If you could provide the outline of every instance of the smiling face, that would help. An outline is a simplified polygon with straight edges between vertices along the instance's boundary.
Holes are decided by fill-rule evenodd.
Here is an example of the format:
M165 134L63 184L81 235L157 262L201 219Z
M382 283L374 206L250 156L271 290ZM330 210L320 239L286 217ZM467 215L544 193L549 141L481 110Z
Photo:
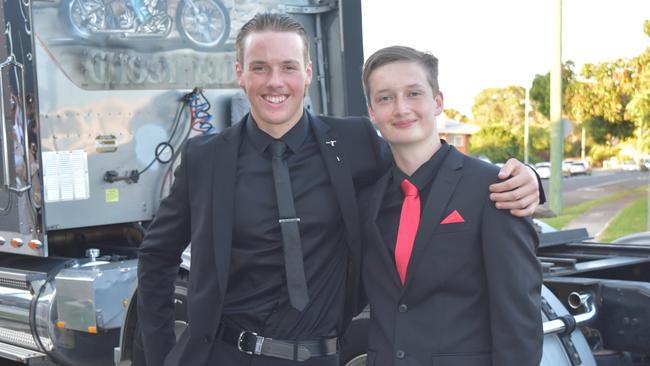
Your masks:
M375 69L368 78L368 109L369 115L380 131L382 135L391 146L398 148L402 146L414 147L420 145L425 149L429 149L436 144L439 139L436 124L436 117L443 112L443 95L439 92L434 93L428 81L426 72L418 63L409 61L401 61L386 64Z
M279 138L298 122L303 113L304 97L311 80L312 72L311 62L305 63L303 40L297 33L285 32L264 31L251 33L245 37L242 64L237 63L236 68L238 82L245 92L249 100L251 113L259 128L274 137Z

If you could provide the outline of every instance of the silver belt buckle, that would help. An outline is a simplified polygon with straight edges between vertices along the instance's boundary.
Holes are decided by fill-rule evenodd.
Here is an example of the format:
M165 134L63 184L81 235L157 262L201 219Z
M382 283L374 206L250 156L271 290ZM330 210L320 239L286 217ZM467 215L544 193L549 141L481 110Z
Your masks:
M239 351L249 355L253 355L254 351L249 351L242 349L242 341L245 336L247 333L253 336L257 337L258 335L257 333L249 331L242 331L239 336L238 339L237 343L237 347ZM256 349L255 351L257 351L257 344L259 341L259 339L256 339ZM261 349L261 345L259 348Z

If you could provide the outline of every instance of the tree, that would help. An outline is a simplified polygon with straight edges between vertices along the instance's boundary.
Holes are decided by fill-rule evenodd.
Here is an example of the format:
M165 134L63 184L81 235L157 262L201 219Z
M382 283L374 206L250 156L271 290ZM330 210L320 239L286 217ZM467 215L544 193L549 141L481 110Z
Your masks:
M510 125L502 124L497 125L483 126L479 132L473 135L471 141L468 152L471 155L477 156L484 155L494 162L504 162L511 157L516 157L520 159L519 150L520 144L517 138L511 131Z
M447 117L453 120L465 123L470 122L470 119L459 111L455 109L444 109L444 112Z
M485 155L494 161L503 161L513 156L523 161L524 151L525 88L518 86L507 86L509 87L485 89L477 95L472 109L475 117L474 123L482 127L480 132L472 136L469 152L474 155ZM548 130L548 121L534 107L530 115L529 134L529 156L532 161L548 160L548 150L550 142ZM532 101L533 107L536 102Z
M530 99L535 102L536 110L548 119L550 119L550 72L544 75L537 74L534 78L530 92ZM567 61L562 68L562 91L563 97L566 97L566 93L567 87L573 83L575 76L573 69L575 65L572 61ZM566 110L567 104L565 100L564 109Z
M629 60L620 59L598 64L585 64L580 73L579 80L570 85L568 91L568 114L571 119L583 124L588 133L596 143L611 146L634 136L635 129L637 133L637 149L648 150L648 144L644 138L650 128L650 47L645 52ZM645 33L650 36L650 21L645 21L644 26ZM603 151L615 152L617 149L599 149Z
M613 123L599 116L595 116L584 122L583 124L585 128L589 133L590 139L597 144L606 145L610 145L626 138L633 136L635 127L634 123L628 122Z
M634 122L637 129L637 149L642 152L650 152L650 88L638 92L634 94L631 101L626 107L626 113Z
M481 126L489 126L497 124L504 124L512 126L523 122L524 110L525 91L523 87L517 86L509 86L502 88L489 88L482 91L476 96L472 110L474 117L474 122Z

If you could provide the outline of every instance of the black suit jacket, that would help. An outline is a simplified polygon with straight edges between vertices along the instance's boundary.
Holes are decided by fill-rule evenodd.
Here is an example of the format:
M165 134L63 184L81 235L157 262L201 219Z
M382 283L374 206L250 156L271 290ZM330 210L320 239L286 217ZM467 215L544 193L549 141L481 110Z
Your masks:
M138 314L143 336L148 366L203 365L208 356L220 322L223 300L228 282L233 221L234 193L239 144L241 140L243 123L241 122L217 135L202 136L188 140L183 150L182 162L175 174L175 181L168 197L162 201L156 217L149 229L139 251L138 283ZM358 210L356 195L359 189L374 182L387 167L387 150L368 120L363 118L336 119L309 115L311 127L319 146L340 207L350 252L347 290L352 296L347 296L345 312L341 320L341 329L345 328L358 307L357 289L359 285L360 237ZM172 298L182 252L191 241L192 259L188 290L189 326L176 345L173 331L174 309Z
M361 199L363 234L366 247L363 258L363 280L370 303L369 350L368 366L400 365L471 366L539 366L542 352L542 325L540 303L541 269L535 255L537 237L529 219L515 218L506 210L498 210L489 199L488 185L496 181L498 168L462 154L452 147L432 184L427 203L422 202L423 208L419 227L407 272L405 286L401 285L394 263L376 225L376 220L389 179L390 173L383 176L374 187L364 192ZM465 219L462 223L439 224L455 210Z

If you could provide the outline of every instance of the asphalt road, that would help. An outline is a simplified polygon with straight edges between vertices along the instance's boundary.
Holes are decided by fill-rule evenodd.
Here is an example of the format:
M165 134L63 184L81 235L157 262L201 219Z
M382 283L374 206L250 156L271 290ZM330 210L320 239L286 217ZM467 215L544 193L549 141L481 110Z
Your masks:
M564 178L562 182L563 207L568 207L587 201L607 196L622 191L633 189L643 185L648 186L650 183L650 172L602 171L594 171L591 176L576 176ZM547 199L550 193L549 180L543 180L542 184L547 195Z

